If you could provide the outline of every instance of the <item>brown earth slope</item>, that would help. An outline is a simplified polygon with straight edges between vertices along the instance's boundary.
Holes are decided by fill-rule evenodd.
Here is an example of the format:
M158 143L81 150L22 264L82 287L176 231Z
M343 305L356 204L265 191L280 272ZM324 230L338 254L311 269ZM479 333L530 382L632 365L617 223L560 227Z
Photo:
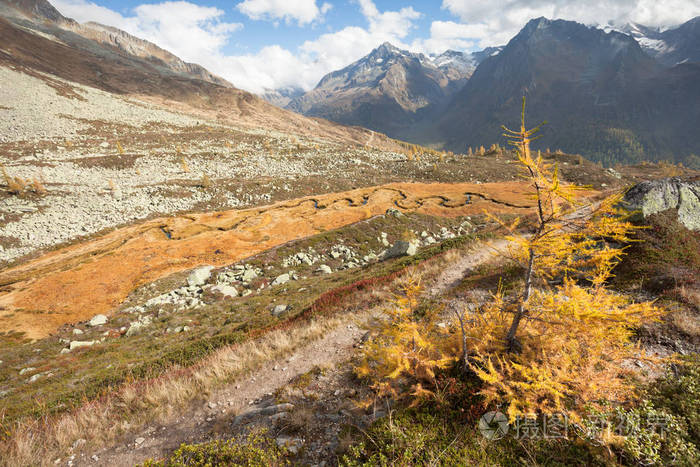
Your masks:
M0 272L0 330L25 332L27 337L38 338L46 336L63 324L87 319L98 313L107 313L119 305L134 288L170 274L204 264L223 266L289 241L353 223L384 213L388 208L397 207L402 210L451 217L483 213L484 209L493 212L524 212L531 206L526 185L519 182L483 184L392 184L282 202L267 207L162 218L117 230L91 241L61 249L19 266Z

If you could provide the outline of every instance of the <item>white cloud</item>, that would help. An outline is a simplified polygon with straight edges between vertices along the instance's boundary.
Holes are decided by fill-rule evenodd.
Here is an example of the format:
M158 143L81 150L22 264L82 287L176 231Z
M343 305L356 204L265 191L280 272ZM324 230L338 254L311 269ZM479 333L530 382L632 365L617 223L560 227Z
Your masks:
M171 1L155 4L143 4L133 8L133 15L125 16L85 0L53 0L54 6L63 14L80 22L94 21L119 28L137 37L148 40L169 51L186 61L200 63L204 65L217 55L221 49L229 40L231 33L243 27L241 23L227 23L220 20L225 11L212 7L205 7L184 1Z
M283 20L288 23L295 21L301 26L321 19L333 6L329 3L323 3L319 8L315 0L245 0L235 6L239 11L252 19L259 20Z
M414 27L414 22L422 15L409 6L396 11L380 11L372 0L356 0L367 23L365 27L347 26L337 31L323 34L313 40L306 41L295 52L278 45L270 45L253 54L241 55L226 55L224 48L231 36L241 25L221 21L224 12L218 8L200 6L184 1L139 5L126 16L84 0L54 0L55 6L65 15L81 22L95 21L119 28L157 44L187 61L198 63L243 89L258 93L271 89L294 86L309 90L327 73L343 67L365 55L384 41L389 41L401 47L408 47L403 41ZM287 21L295 20L302 24L315 21L328 11L330 4L324 3L318 8L315 1L247 0L237 5L247 15Z
M472 0L443 0L442 7L458 17L464 23L465 29L451 28L458 36L452 38L475 42L481 47L504 44L519 31L528 20L542 16L552 19L564 19L577 21L588 25L621 24L633 22L656 27L674 26L700 15L700 0L592 0L588 1L574 0L492 0L485 2L476 2Z

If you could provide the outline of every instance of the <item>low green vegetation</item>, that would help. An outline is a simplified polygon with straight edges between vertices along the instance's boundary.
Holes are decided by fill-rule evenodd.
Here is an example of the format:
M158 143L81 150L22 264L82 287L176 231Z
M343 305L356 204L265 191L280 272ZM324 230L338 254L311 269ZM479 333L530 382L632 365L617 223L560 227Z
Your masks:
M286 459L287 451L282 447L277 446L274 440L265 436L265 432L256 432L249 435L245 442L239 443L233 440L217 441L194 445L188 445L184 444L171 455L167 460L157 461L150 460L144 463L143 467L225 466L274 467L291 465L290 461Z
M103 332L83 327L84 334L74 335L68 326L57 335L34 342L25 341L17 334L0 334L0 390L4 391L1 424L8 433L14 423L26 418L33 419L64 412L112 391L124 383L157 377L170 368L190 366L219 348L251 339L292 321L307 318L314 314L330 314L375 305L369 295L362 300L348 300L354 291L371 289L386 282L396 273L445 251L463 246L477 237L460 237L420 249L415 256L374 263L364 268L345 269L323 275L313 274L318 265L284 268L281 263L287 256L312 247L320 253L341 242L363 255L370 247L377 251L383 248L379 240L381 232L387 233L390 241L397 239L409 228L432 231L461 224L462 219L444 219L415 214L401 217L383 216L291 243L249 259L244 262L262 268L267 279L294 268L301 279L276 287L266 287L260 293L237 299L212 303L201 308L172 313L159 313L143 333L131 336L108 335L103 343L61 355L66 340L90 340L103 338ZM135 319L135 314L118 312L110 317L109 328L119 329ZM288 312L278 317L273 316L269 310L279 302L288 305ZM152 289L151 294L169 290L177 281L166 279L161 285L163 289ZM166 331L178 326L189 326L188 332L170 333ZM34 368L30 374L20 375L19 371L24 368ZM43 373L36 381L28 382L30 375ZM335 271L338 265L328 260Z

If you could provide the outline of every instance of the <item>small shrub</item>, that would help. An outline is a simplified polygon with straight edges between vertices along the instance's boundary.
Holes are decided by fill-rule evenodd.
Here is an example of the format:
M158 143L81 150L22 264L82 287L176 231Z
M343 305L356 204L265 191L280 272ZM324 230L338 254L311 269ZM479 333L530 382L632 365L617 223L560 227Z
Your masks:
M43 184L42 184L40 180L39 180L35 178L31 180L31 185L32 189L36 194L40 195L44 195L47 191Z
M238 443L234 440L216 441L191 445L183 444L167 459L159 461L149 460L144 463L142 467L228 466L272 467L277 466L292 465L285 458L287 454L285 449L277 446L274 440L265 436L264 430L250 434L245 442Z

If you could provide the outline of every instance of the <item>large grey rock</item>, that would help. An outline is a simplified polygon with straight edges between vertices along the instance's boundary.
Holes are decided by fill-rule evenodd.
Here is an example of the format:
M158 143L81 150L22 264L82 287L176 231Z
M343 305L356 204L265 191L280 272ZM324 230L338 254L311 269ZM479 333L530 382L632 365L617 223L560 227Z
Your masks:
M93 317L88 323L88 325L92 327L102 325L107 323L108 322L108 318L104 315L102 314L98 314Z
M237 289L235 287L227 285L217 285L213 287L212 286L211 291L222 294L226 297L231 297L231 298L239 296Z
M641 182L633 187L625 194L624 203L628 209L640 211L644 217L670 209L678 209L678 221L690 230L700 230L700 181L686 182L674 177L665 179Z
M215 268L212 266L203 266L198 268L191 272L187 279L188 285L192 287L204 285L211 276L211 271Z
M413 242L404 241L400 240L395 243L389 249L385 251L383 255L383 259L387 259L399 257L408 255L409 256L414 256L417 250L416 244Z

